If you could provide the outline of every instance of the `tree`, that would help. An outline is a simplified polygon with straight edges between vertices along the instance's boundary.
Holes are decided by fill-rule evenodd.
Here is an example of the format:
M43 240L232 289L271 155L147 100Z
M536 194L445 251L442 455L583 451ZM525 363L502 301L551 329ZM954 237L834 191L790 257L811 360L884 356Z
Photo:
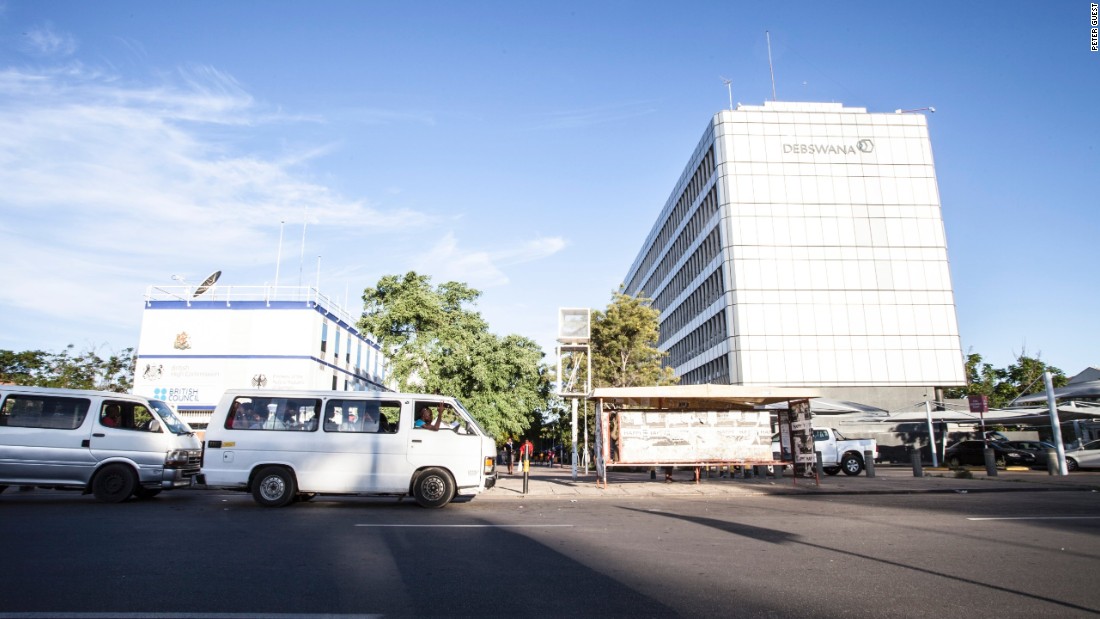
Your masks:
M549 370L541 361L544 354L535 342L519 335L497 336L489 332L487 324L478 312L465 308L480 296L480 292L462 283L449 281L433 289L430 277L410 271L403 276L388 275L381 278L375 287L364 291L364 313L358 325L360 329L375 336L389 357L391 371L401 391L420 391L458 397L489 433L495 436L518 435L531 426L535 411L546 408L550 390Z
M48 353L40 350L17 352L0 349L0 381L19 385L79 389L90 389L127 392L132 388L136 359L133 348L128 348L104 360L92 349L77 354L72 344L59 353Z
M1020 396L1042 390L1043 386L1042 377L1044 372L1051 372L1053 385L1057 388L1066 384L1067 378L1063 371L1040 360L1040 353L1033 357L1027 355L1026 350L1021 350L1014 363L1005 368L994 368L991 364L984 362L980 354L971 352L967 356L966 364L967 386L963 388L950 389L945 392L947 398L963 398L969 395L984 395L989 397L989 406L995 408L1003 408Z
M614 293L611 302L605 311L593 311L591 340L594 387L620 387L676 384L678 380L671 367L662 367L662 360L668 354L656 348L659 337L659 311L650 306L650 300L623 294L621 290Z

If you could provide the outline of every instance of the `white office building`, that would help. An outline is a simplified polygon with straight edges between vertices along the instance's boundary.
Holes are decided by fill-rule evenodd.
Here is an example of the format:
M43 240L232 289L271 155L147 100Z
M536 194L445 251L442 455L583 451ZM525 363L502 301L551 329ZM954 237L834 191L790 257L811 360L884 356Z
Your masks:
M146 294L133 392L168 402L192 425L202 429L224 391L233 388L348 390L352 391L386 389L388 382L386 358L371 336L360 333L355 325L358 319L311 287L221 286L196 294L196 287L175 286L171 287L150 287Z
M660 311L661 347L684 384L708 383L819 388L826 397L857 401L893 410L935 397L934 388L966 384L937 182L925 115L918 113L873 113L835 103L766 102L763 106L743 106L714 115L625 279L627 294L649 297Z

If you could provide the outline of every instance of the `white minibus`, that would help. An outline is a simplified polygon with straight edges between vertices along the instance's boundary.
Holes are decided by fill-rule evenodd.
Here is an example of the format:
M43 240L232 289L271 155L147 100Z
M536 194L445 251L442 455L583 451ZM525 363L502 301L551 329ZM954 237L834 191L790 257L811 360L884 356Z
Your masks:
M212 488L225 488L250 492L259 505L277 507L323 494L412 496L423 507L442 507L457 497L471 497L495 484L496 442L455 399L441 396L369 391L305 391L227 390L213 413L205 435L201 482Z
M82 490L105 502L121 502L131 497L150 498L163 490L190 486L193 477L199 473L201 444L190 428L164 402L139 396L109 392L0 385L0 492L12 485Z

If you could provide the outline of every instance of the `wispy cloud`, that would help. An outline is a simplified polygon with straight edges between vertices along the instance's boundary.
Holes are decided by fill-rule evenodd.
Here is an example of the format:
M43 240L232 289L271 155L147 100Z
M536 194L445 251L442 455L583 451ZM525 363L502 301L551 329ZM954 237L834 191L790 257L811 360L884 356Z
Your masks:
M492 288L507 285L510 281L502 268L546 258L562 250L567 245L563 239L555 237L522 241L493 250L485 250L461 247L452 233L447 233L442 238L413 260L412 269L422 272L429 273L438 281L464 281L478 288Z
M587 108L550 112L544 113L529 122L528 126L535 130L584 128L604 124L618 122L654 113L658 110L651 101L639 101Z
M259 105L233 77L213 67L191 66L168 75L155 84L131 84L113 74L74 62L44 70L0 68L0 187L0 246L4 246L7 263L0 277L0 306L30 309L59 317L73 312L72 299L80 299L82 311L98 314L105 323L131 318L136 292L189 266L197 272L211 265L243 271L272 261L278 222L308 220L312 228L353 230L376 234L425 226L433 220L426 214L408 209L383 209L360 198L350 198L311 178L310 164L335 146L322 144L293 152L244 152L233 133L256 131L259 125L302 121ZM40 34L37 40L61 51L65 36Z
M22 48L25 53L42 57L62 57L72 55L77 50L77 42L71 35L55 32L51 23L46 24L30 29L23 33Z

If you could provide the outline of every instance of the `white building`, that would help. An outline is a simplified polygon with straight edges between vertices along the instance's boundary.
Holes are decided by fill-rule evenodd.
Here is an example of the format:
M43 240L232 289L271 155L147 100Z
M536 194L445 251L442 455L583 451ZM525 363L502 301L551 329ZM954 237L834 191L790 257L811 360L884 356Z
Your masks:
M966 384L932 151L925 116L917 113L873 113L835 103L766 102L763 106L745 106L715 114L625 279L627 294L649 297L661 312L661 347L684 384L712 383L820 388L824 397L859 401L893 410L935 397L934 388Z
M193 427L203 428L224 390L234 388L353 390L386 389L387 364L378 344L355 328L356 318L311 287L217 287L198 294L193 286L153 287L146 293L133 393L164 400L177 409Z

